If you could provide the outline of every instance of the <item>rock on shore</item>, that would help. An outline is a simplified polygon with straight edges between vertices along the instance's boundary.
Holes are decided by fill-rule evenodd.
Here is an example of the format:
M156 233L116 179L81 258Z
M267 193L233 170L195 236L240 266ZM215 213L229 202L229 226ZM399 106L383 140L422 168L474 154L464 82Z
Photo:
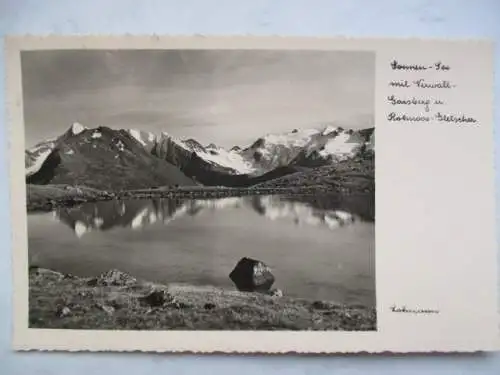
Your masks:
M238 289L238 290L248 292L268 292L275 281L275 278L270 269L266 264L261 261L246 257L243 257L237 264L229 276Z

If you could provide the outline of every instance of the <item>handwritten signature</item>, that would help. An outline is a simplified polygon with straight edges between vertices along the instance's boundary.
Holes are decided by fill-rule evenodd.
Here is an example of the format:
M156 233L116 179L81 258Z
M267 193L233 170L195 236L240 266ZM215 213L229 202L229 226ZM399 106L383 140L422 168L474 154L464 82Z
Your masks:
M439 310L435 309L412 308L408 308L406 305L401 306L391 305L390 308L391 312L401 313L420 314L439 314Z

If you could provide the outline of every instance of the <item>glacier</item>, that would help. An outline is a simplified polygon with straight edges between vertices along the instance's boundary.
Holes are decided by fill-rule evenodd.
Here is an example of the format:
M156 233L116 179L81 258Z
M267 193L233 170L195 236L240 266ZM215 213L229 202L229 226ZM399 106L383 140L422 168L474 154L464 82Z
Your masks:
M48 156L49 156L53 149L51 148L50 148L37 155L36 157L33 164L27 167L25 171L25 176L27 177L32 175L38 172L44 163Z

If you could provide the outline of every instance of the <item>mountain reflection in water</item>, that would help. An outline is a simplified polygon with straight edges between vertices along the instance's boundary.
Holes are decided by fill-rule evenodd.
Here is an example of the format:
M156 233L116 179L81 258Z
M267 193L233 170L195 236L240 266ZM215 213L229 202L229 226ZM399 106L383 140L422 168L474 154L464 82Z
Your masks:
M118 200L84 204L76 207L60 208L53 212L54 218L71 227L79 238L93 231L106 231L117 227L137 229L147 226L161 223L165 225L185 215L194 216L205 210L218 210L244 208L250 208L262 216L270 220L287 220L299 225L325 226L333 230L353 223L357 221L373 221L372 207L373 203L368 196L355 197L348 201L342 201L326 196L315 197L307 196L254 196L250 197L233 197L220 199L192 200L170 199L166 198L158 199ZM353 212L356 206L362 207L368 212Z
M260 196L205 200L176 200L170 199L107 201L60 209L52 213L34 213L28 215L28 243L30 264L76 275L91 277L114 268L127 272L140 279L167 284L175 283L235 289L228 275L243 256L262 260L271 267L277 280L275 286L283 290L286 295L312 299L323 299L346 303L375 304L375 234L373 197L363 196L336 197L316 195L312 196Z

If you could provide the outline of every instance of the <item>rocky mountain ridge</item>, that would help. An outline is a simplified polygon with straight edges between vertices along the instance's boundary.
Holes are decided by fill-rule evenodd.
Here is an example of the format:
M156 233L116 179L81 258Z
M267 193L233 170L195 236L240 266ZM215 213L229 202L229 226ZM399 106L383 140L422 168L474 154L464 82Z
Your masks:
M36 184L59 183L83 183L96 188L119 189L175 185L187 185L198 184L212 186L246 187L262 183L297 172L350 160L374 148L374 128L354 130L340 127L328 126L318 129L293 130L287 133L265 135L247 147L234 146L229 151L212 143L206 146L194 139L181 140L164 132L159 135L133 129L114 130L106 127L88 128L75 122L62 136L39 143L25 152L26 176L28 182ZM93 184L87 183L95 179L100 180ZM113 176L122 180L113 182Z
M194 181L181 172L177 167L148 153L128 132L121 130L117 131L106 127L99 127L91 129L74 124L70 129L52 143L50 148L46 148L45 152L40 154L35 163L29 166L26 181L31 184L71 184L80 185L102 189L117 190L167 185L195 185Z

